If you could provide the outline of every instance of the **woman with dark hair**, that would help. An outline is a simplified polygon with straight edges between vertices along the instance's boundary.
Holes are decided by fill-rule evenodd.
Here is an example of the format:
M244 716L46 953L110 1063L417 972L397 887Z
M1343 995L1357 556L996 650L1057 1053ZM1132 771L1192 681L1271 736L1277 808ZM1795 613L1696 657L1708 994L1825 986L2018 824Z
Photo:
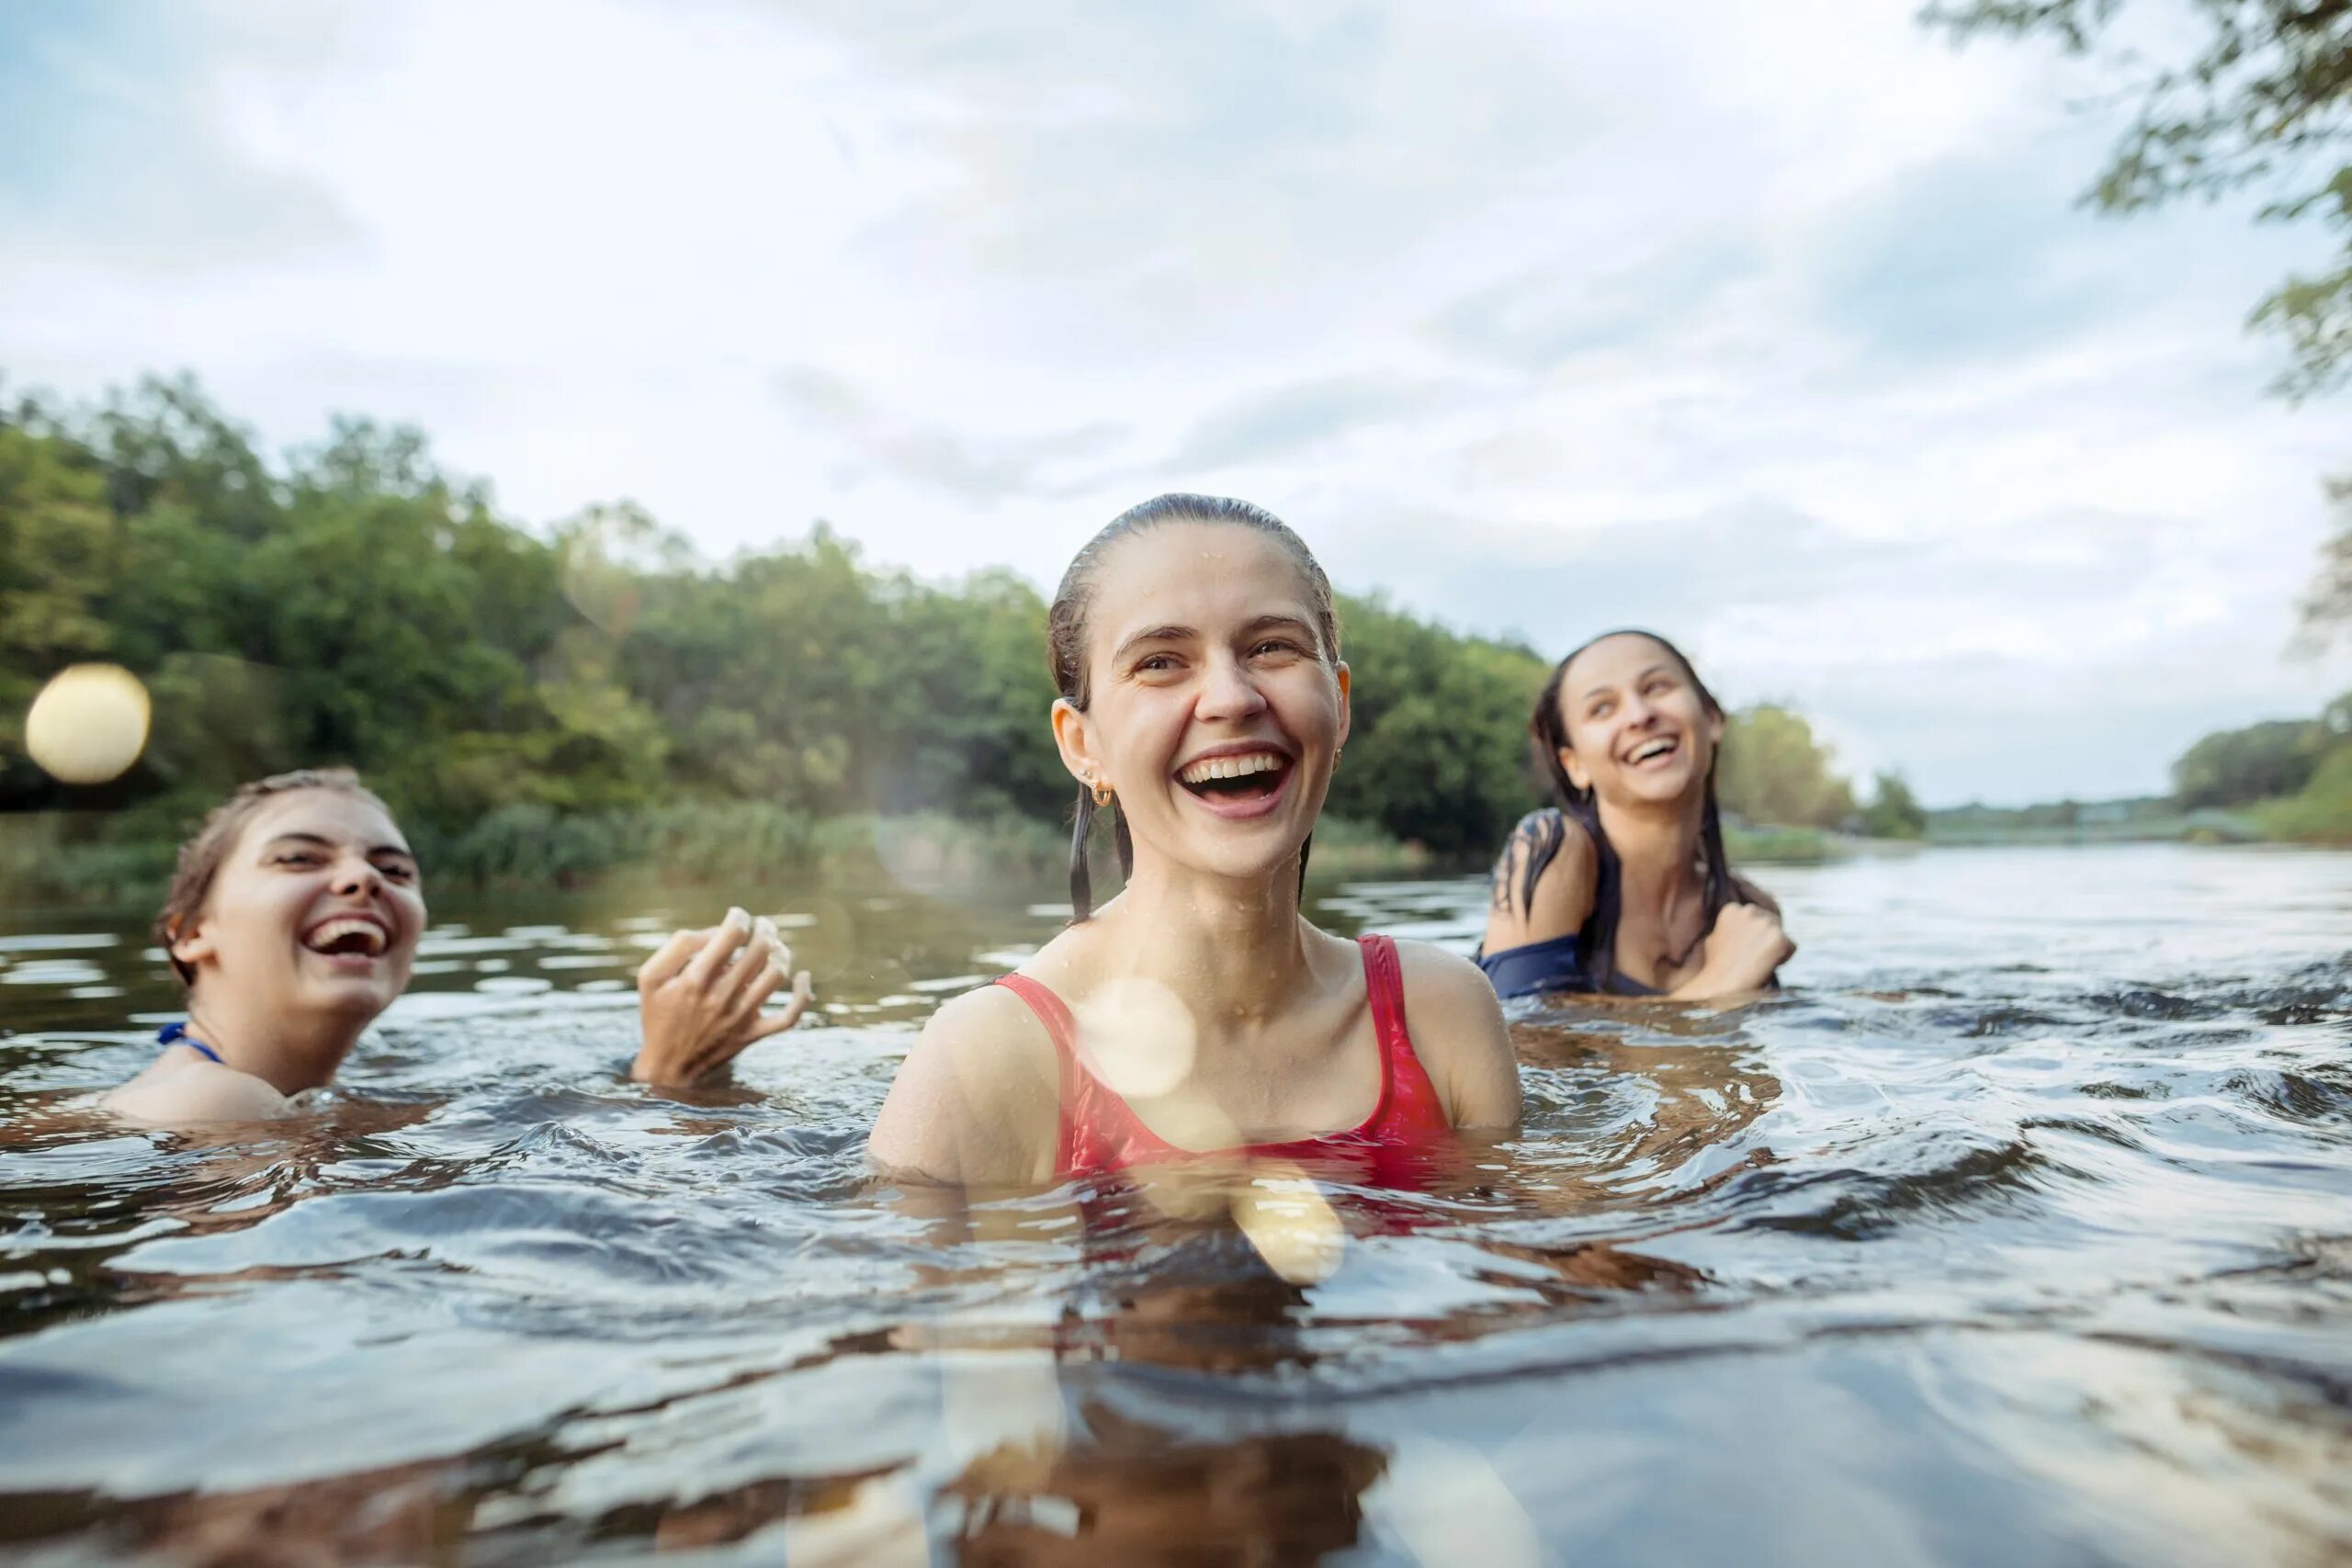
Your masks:
M169 1125L277 1119L296 1111L295 1096L327 1086L365 1030L407 987L426 917L419 864L386 805L346 769L288 772L245 784L209 814L184 846L154 930L158 943L187 993L188 1019L161 1031L159 1056L134 1078L99 1098L98 1108L133 1121ZM771 929L737 908L715 930L677 933L639 973L644 1038L631 1077L656 1083L685 1083L723 1065L754 1041L794 1025L810 1000L808 974L797 975L785 1011L765 1015L762 1004L786 983L791 954Z
M1503 997L1560 991L1695 999L1731 997L1770 987L1778 966L1793 953L1772 899L1730 869L1713 783L1725 716L1680 650L1655 633L1622 629L1596 637L1560 660L1539 698L1530 726L1533 759L1551 784L1555 805L1522 818L1493 871L1491 909L1478 963Z
M1237 501L1170 494L1124 513L1082 549L1065 575L1049 615L1049 657L1059 693L1051 721L1063 763L1079 782L1069 926L1012 976L956 998L935 1013L898 1075L871 1136L871 1157L895 1175L941 1182L1035 1183L1218 1155L1289 1162L1336 1156L1384 1169L1380 1152L1427 1145L1455 1127L1513 1127L1521 1106L1516 1068L1496 997L1474 966L1434 947L1325 934L1300 913L1301 880L1309 840L1349 728L1349 685L1329 581L1297 536L1264 510ZM1113 805L1125 889L1096 908L1085 856L1090 819Z

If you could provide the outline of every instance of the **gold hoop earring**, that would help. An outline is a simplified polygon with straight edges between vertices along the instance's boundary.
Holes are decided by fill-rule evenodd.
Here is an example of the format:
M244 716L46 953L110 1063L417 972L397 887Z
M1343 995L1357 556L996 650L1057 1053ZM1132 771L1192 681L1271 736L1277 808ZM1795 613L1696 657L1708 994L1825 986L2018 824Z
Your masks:
M1112 801L1114 793L1111 787L1098 777L1092 783L1092 796L1095 806L1099 808L1107 807Z

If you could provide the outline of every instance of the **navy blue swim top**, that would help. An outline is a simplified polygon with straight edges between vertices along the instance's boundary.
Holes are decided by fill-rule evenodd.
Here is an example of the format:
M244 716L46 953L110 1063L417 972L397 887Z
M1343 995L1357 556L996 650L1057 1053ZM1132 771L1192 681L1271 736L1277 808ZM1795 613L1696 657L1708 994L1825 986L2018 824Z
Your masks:
M213 1048L189 1034L184 1022L175 1022L164 1027L157 1032L157 1043L167 1046L174 1043L184 1044L219 1065L226 1066L225 1062Z
M1658 996L1662 991L1614 972L1604 987L1594 986L1582 959L1580 932L1567 934L1489 953L1480 951L1476 959L1498 996L1508 998L1551 992L1597 993L1633 997Z

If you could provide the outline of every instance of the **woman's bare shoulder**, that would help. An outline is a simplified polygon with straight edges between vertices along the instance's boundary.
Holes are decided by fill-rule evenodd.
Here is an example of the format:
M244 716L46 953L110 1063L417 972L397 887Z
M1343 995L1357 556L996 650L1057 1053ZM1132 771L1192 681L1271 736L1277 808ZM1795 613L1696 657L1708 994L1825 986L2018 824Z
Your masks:
M1422 942L1396 942L1406 1001L1407 1028L1421 1063L1440 1089L1456 1126L1510 1126L1518 1122L1521 1099L1516 1060L1498 999L1485 974L1473 962L1454 953Z
M277 1120L294 1113L293 1104L271 1085L252 1075L204 1060L175 1059L167 1055L120 1087L99 1098L96 1108L125 1120L158 1126Z
M1408 939L1391 939L1398 958L1400 974L1410 1003L1425 996L1441 1000L1443 1005L1480 1004L1481 994L1490 999L1493 993L1485 975L1470 958L1433 943Z
M1051 1141L1039 1134L1055 1126L1060 1100L1057 1054L1042 1021L1010 987L990 984L951 998L929 1019L896 1075L869 1139L869 1158L892 1175L939 1181L1020 1180L1036 1177L1041 1145L1045 1163L1051 1163Z
M1598 879L1598 852L1583 824L1555 807L1526 815L1515 828L1492 873L1489 916L1483 949L1490 953L1569 935L1579 930L1590 914Z

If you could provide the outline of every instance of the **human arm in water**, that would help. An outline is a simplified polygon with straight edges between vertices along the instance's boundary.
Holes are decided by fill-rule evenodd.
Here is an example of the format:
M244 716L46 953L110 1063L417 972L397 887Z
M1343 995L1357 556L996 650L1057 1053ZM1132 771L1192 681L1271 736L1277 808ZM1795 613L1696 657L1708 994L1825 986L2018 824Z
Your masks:
M1583 825L1561 813L1538 813L1521 821L1496 865L1483 951L1489 954L1577 934L1592 914L1599 884L1599 855ZM1698 967L1678 978L1663 994L1670 1000L1710 1000L1746 996L1770 989L1774 972L1796 951L1782 927L1777 908L1766 904L1733 903L1721 909L1702 941ZM1542 848L1548 831L1560 835L1546 859ZM1527 886L1528 867L1541 863L1532 887Z
M752 1043L792 1028L808 1010L812 995L809 974L792 971L792 951L765 918L755 920L738 907L715 928L678 931L641 966L637 975L643 1039L629 1077L639 1081L662 1085L688 1084L722 1069ZM763 1007L790 976L790 998L780 1012L765 1013Z

